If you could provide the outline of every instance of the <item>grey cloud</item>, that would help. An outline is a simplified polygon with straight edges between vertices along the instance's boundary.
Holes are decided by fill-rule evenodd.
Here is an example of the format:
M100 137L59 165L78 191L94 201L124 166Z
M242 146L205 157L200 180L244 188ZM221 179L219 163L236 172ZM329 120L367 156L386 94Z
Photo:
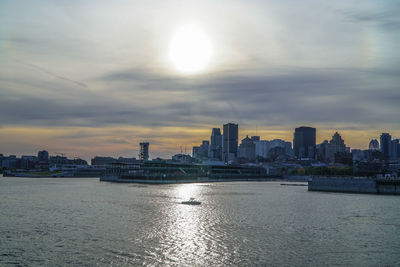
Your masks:
M102 93L83 93L76 97L76 101L70 100L36 98L21 96L14 98L7 97L0 99L0 112L8 114L0 119L0 123L5 124L73 125L81 126L128 125L157 126L194 126L203 124L218 123L229 120L250 123L258 122L267 125L284 125L302 123L369 123L372 118L382 123L393 121L397 115L397 105L400 95L396 87L383 87L378 91L370 87L371 81L382 75L379 71L368 73L356 70L336 69L287 69L283 74L272 76L260 75L251 77L240 75L205 76L201 78L186 80L181 78L177 79L142 71L128 75L131 70L113 74L113 80L105 82L111 89L116 81L119 85L118 90L114 89L113 94L117 95L127 87L132 90L132 98L137 94L146 94L147 90L146 80L148 80L156 90L167 87L179 91L185 91L188 97L184 99L171 99L166 102L160 101L150 105L146 103L130 104L129 99L123 98L123 102L117 98L110 98ZM116 79L121 74L126 80ZM382 106L386 113L382 119ZM392 83L399 80L392 77ZM164 92L159 92L168 96L168 91ZM140 82L136 83L137 78Z
M387 28L399 31L394 26L398 25L400 22L399 18L400 6L399 2L393 2L389 4L384 1L381 2L374 3L375 6L367 8L366 7L358 9L347 9L339 11L341 12L345 19L353 22L362 23L376 23L386 27Z

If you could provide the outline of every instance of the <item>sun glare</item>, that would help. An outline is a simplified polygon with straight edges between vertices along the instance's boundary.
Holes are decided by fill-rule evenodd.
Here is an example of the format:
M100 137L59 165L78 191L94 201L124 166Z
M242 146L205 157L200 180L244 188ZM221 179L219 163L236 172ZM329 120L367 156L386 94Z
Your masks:
M207 67L211 58L212 54L212 48L211 44L209 40L202 30L194 25L186 25L179 29L176 33L171 42L170 47L170 59L175 67L180 71L186 73L194 73L202 71Z

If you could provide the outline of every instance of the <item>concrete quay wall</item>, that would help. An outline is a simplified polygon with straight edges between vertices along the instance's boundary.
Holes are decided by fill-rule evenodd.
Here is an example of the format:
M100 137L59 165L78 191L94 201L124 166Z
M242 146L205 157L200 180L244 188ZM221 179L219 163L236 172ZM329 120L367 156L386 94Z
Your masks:
M366 179L344 178L311 178L308 182L308 191L318 191L335 192L358 193L370 193L374 194L378 193L377 187L376 180L372 179Z

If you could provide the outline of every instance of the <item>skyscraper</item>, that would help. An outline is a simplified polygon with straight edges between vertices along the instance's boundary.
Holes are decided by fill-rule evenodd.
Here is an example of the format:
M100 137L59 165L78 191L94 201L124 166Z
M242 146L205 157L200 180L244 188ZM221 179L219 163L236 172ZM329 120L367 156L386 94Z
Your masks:
M389 156L391 160L397 160L399 157L399 150L398 152L399 144L399 139L394 139L390 141Z
M238 124L230 123L223 125L223 160L226 162L234 160L237 156L238 144Z
M389 158L391 139L391 135L388 133L382 133L380 137L380 151L388 158Z
M326 162L335 162L335 155L338 153L345 153L346 151L346 146L343 139L342 138L338 132L334 132L336 133L332 136L332 138L326 148L326 153L325 158Z
M372 139L369 144L369 150L379 150L379 144L378 140L374 139Z
M303 127L305 126L301 127L295 128L293 144L294 144L294 152L296 157L299 158L314 158L315 154L316 142L316 128L308 127Z
M222 160L222 142L223 142L221 133L220 128L213 128L212 131L210 141L211 139L209 153L209 158L215 160Z
M147 142L141 142L140 144L140 148L139 159L143 161L145 161L149 160L149 143Z

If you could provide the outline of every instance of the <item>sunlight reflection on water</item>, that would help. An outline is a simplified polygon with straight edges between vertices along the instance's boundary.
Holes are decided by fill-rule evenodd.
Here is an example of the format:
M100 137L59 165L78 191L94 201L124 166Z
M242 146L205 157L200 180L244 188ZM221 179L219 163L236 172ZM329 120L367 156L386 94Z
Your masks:
M236 183L190 184L151 186L137 186L121 184L101 183L94 179L23 179L1 178L0 183L0 194L2 198L0 204L0 265L45 265L52 266L67 265L134 266L138 265L163 266L273 265L286 266L311 265L394 266L400 264L400 241L397 237L400 225L400 209L393 209L400 205L400 198L388 196L313 193L307 192L307 188L281 186L277 183ZM202 205L194 206L180 204L192 197L200 201Z

